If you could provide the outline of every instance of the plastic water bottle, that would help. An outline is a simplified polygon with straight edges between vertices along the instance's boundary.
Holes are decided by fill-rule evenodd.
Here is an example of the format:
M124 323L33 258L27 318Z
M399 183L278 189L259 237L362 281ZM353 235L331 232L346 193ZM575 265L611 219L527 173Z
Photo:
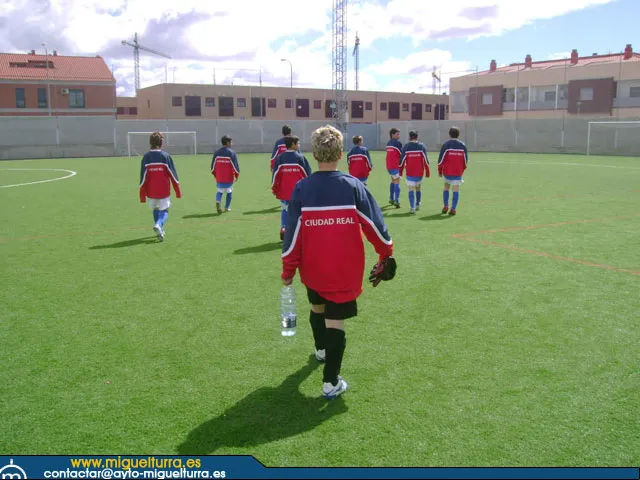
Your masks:
M297 320L296 301L296 292L292 285L282 287L281 294L281 335L287 337L296 335Z

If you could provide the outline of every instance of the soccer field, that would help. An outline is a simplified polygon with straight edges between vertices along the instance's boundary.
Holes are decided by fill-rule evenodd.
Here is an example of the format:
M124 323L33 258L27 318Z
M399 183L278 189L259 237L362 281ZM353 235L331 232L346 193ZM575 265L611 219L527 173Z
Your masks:
M270 193L269 154L239 154L241 173L229 214L215 215L215 188L208 155L174 158L185 198L173 199L163 244L156 241L150 208L138 201L140 159L114 158L36 160L0 162L0 187L0 199L1 293L0 451L13 454L251 454L268 466L631 466L640 464L640 158L471 153L456 217L440 215L443 185L436 172L436 154L431 154L432 177L423 183L422 209L414 217L408 214L407 188L402 181L401 210L387 206L389 183L382 152L374 152L369 188L384 209L398 264L397 278L374 289L367 284L359 301L359 317L347 321L347 345L342 371L350 390L331 403L321 398L322 368L314 359L306 296L297 276L299 334L286 339L280 335L279 302L280 278L279 203ZM367 246L368 267L377 261L372 248Z

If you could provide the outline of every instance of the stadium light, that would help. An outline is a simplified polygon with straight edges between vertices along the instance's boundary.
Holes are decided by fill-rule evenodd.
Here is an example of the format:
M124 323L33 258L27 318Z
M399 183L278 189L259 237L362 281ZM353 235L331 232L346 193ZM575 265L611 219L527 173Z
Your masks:
M293 83L292 78L293 78L292 65L290 60L283 58L280 60L283 62L288 62L290 66L290 85L291 89L293 87Z

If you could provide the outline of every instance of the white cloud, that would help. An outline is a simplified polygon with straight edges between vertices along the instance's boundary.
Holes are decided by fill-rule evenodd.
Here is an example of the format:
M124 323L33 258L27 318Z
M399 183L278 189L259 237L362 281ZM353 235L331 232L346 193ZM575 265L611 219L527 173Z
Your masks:
M176 82L209 83L213 81L213 68L218 67L217 82L258 83L258 74L245 71L263 68L265 84L288 85L289 65L279 60L286 57L293 65L295 85L331 88L331 17L332 0L299 0L295 5L295 17L270 2L243 0L222 3L197 0L114 0L107 2L100 0L4 0L3 7L6 28L0 30L0 51L28 51L46 40L50 50L57 49L62 54L90 53L103 55L114 68L116 77L129 95L133 86L133 65L131 48L120 45L121 40L131 40L135 32L139 32L141 45L171 54L168 79L172 80L174 66ZM521 4L512 0L459 0L455 4L417 0L390 0L385 4L378 0L350 0L348 11L348 87L354 86L352 49L357 30L361 40L361 48L370 59L375 55L374 41L410 38L417 50L402 60L391 58L360 72L360 89L431 91L431 66L440 65L443 73L470 69L469 63L442 49L419 50L426 43L448 38L472 38L503 33L540 19L551 18L591 6L608 3L615 0L539 0L534 8L523 8ZM142 86L165 81L164 59L141 53ZM300 44L308 35L318 36L310 44ZM423 71L411 72L409 65L424 66ZM449 73L442 77L443 90L448 87Z

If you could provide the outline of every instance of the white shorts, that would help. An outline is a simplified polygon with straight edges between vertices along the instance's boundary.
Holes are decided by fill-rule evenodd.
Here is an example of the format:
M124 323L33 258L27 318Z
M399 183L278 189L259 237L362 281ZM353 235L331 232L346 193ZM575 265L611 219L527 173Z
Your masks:
M465 182L464 181L463 179L459 179L451 180L444 178L444 182L445 184L454 185L460 185Z
M150 207L151 208L155 210L166 210L170 208L170 197L164 197L166 198L158 199L148 198L147 200Z
M409 187L412 187L421 186L422 180L418 181L412 181L407 179L406 181L406 185Z
M232 193L233 191L233 187L229 187L227 188L217 188L217 192L220 193Z

